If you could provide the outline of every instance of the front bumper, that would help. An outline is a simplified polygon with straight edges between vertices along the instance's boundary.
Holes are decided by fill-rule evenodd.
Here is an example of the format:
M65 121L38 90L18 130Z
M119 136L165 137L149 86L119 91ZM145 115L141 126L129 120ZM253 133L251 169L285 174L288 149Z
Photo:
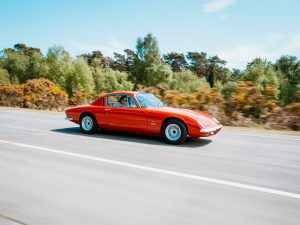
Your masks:
M209 128L203 128L199 131L202 133L214 133L222 128L222 125L220 125L215 127Z
M65 120L72 121L73 121L73 118L69 117L65 117Z

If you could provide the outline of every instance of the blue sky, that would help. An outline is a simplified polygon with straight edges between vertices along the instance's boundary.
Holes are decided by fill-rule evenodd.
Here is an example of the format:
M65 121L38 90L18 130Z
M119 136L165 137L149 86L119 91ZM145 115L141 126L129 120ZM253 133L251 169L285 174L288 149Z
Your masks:
M170 52L204 51L211 55L217 55L228 61L227 66L243 69L248 61L259 56L273 61L277 59L283 54L291 54L300 58L300 0L294 0L147 0L117 0L111 1L94 0L0 0L0 49L11 47L16 43L22 43L39 48L45 53L50 46L61 45L74 56L78 54L95 50L101 50L105 55L112 56L114 51L121 52L125 48L134 49L137 37L142 37L151 32L158 40L160 49L162 54Z

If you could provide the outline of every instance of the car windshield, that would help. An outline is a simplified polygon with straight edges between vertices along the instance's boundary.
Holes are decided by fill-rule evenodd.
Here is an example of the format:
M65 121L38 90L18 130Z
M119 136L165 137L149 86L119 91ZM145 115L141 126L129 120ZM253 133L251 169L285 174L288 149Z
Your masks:
M163 107L164 105L161 101L152 94L150 93L140 93L142 94L137 94L135 95L136 99L138 102L141 108L145 108L158 107Z

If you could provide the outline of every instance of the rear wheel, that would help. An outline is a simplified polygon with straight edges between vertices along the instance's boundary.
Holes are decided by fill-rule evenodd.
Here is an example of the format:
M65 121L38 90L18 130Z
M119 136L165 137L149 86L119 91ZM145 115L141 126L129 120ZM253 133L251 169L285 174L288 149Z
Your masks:
M92 114L83 114L80 118L80 128L83 133L91 134L96 132L98 128L97 122L95 118Z
M171 119L164 123L164 124L162 128L162 135L164 139L167 143L174 144L179 144L184 142L187 138L187 130L185 124L179 120L175 119Z

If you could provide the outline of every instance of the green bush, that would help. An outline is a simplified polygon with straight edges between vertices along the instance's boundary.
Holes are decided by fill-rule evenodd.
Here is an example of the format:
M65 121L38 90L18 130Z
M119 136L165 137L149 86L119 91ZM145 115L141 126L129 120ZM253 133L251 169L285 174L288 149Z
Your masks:
M158 83L163 83L168 84L171 82L172 78L172 72L169 65L161 63L162 64L152 64L144 70L144 84L147 86L154 86L160 84Z
M10 80L8 71L6 69L0 68L0 83L10 83Z
M229 83L225 83L221 89L221 92L224 97L226 100L230 98L232 94L235 90L238 84L237 82L227 82Z
M176 72L173 74L173 78L172 81L170 85L171 89L173 89L181 92L185 92L189 93L194 92L201 89L209 87L209 84L204 77L202 78L198 78L194 73L189 70L184 70L180 72Z

